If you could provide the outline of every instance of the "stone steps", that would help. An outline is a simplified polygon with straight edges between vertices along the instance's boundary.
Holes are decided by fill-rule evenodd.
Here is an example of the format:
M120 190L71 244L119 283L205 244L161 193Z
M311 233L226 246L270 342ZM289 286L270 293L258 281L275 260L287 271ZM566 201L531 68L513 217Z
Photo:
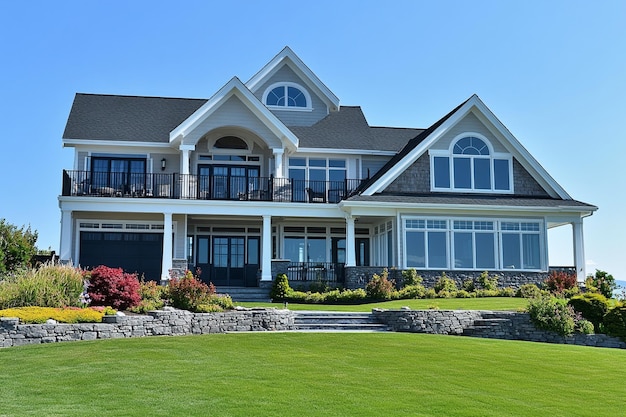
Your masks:
M335 332L342 331L387 331L390 329L386 325L379 323L371 313L356 313L305 311L294 311L294 330L299 331L331 331Z
M503 312L486 312L481 312L481 318L474 320L472 325L464 329L462 335L465 336L489 338L505 338L504 336L508 335L513 324L510 318L515 313Z
M218 294L227 294L236 302L270 302L269 291L268 289L254 287L234 287L220 286L216 288Z

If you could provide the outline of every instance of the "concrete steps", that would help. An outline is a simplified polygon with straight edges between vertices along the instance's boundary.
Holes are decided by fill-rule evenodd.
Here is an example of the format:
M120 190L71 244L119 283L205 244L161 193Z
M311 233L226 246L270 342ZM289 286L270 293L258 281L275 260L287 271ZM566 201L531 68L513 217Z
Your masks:
M388 326L377 322L373 315L369 313L356 313L308 311L294 311L295 316L294 321L296 331L330 331L335 332L344 331L348 331L352 332L357 331L389 331Z

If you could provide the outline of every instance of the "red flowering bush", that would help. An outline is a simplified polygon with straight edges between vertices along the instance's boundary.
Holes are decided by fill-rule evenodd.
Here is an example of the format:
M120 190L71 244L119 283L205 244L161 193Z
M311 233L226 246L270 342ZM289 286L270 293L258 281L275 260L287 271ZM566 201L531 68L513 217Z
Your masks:
M221 311L225 309L233 308L232 299L227 295L217 295L215 287L212 283L208 285L199 280L191 271L186 271L185 276L181 278L171 278L167 288L170 304L176 308L197 312L208 312Z
M125 273L121 268L111 268L101 265L86 273L86 277L89 281L89 285L87 291L92 305L99 306L111 306L119 310L126 310L138 305L141 301L140 288L140 284L136 274Z
M566 290L570 290L577 287L577 280L576 275L567 273L562 271L552 271L549 277L545 282L546 286L550 292L557 294L563 294Z

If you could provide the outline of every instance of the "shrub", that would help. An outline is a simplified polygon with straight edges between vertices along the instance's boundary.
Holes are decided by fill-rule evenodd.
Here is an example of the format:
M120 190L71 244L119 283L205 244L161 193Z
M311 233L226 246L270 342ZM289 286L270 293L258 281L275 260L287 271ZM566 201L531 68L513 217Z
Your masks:
M398 299L419 299L424 297L426 290L424 286L420 284L416 284L414 285L408 285L404 287L398 291Z
M609 308L608 300L602 294L596 293L586 293L584 294L575 296L568 301L569 306L570 305L586 319L592 323L597 333L600 330L600 326L606 313L608 312Z
M494 276L490 278L487 271L483 271L485 272L482 272L478 279L478 281L482 288L486 290L497 290L498 286L498 277Z
M428 288L430 289L427 289L424 295L424 298L429 299L433 299L437 297L437 294L433 288Z
M0 219L0 274L8 272L14 272L29 265L32 257L35 255L37 250L35 245L38 235L36 231L31 231L30 226L26 228L24 226L20 228L5 221L5 219Z
M579 333L586 334L594 334L594 324L587 320L583 319L576 322L575 331Z
M462 284L462 289L467 292L472 292L476 290L475 284L473 279L469 278L469 279L464 280Z
M499 297L515 297L515 291L513 288L509 287L504 287L506 288L501 288L494 291L497 291Z
M456 292L456 298L475 298L476 296L475 292L469 292L465 290L460 290Z
M552 331L564 336L572 334L575 330L575 313L572 307L566 304L566 300L553 297L540 297L529 300L528 309L531 319L537 327L545 330Z
M626 305L620 305L613 308L605 315L603 322L604 328L608 335L623 338L621 339L626 340Z
M97 306L111 306L117 309L126 310L139 304L141 300L140 289L140 284L136 274L125 273L121 268L110 268L102 265L84 273L89 282L88 293L91 300L91 304Z
M197 312L205 311L208 307L200 307L208 305L218 305L224 308L232 308L232 299L228 296L220 296L215 294L215 287L212 285L208 285L200 281L191 271L187 270L184 277L170 279L167 288L167 292L169 300L172 306L176 308Z
M576 275L572 274L562 271L551 271L550 275L545 282L547 288L551 293L558 294L563 294L565 290L568 290L577 287L577 280Z
M390 299L395 286L395 282L388 279L388 272L385 268L380 275L376 274L373 275L371 280L367 284L365 289L368 297L373 300L386 300Z
M591 291L595 292L599 292L607 298L613 298L613 291L618 287L613 276L604 271L596 270L595 275L591 275L587 277L586 282L586 288Z
M535 298L540 297L542 293L538 286L534 284L524 284L518 289L517 293L517 297L528 298Z
M167 291L165 287L158 284L154 281L142 281L140 284L140 292L141 300L137 306L130 308L131 311L138 313L145 313L149 311L161 309L164 305Z
M319 279L309 285L309 291L322 293L327 292L331 289L330 288L327 282L323 280Z
M433 288L436 293L440 293L442 291L451 292L457 290L456 282L450 278L443 272L441 276L435 284Z
M287 294L291 292L292 290L289 285L288 278L286 274L277 274L274 280L270 293L270 298L274 301L278 301L286 299Z
M423 283L423 278L417 274L416 270L414 268L410 268L402 271L402 285L403 287L419 285Z
M47 264L35 269L22 270L9 277L0 285L0 308L35 306L46 307L54 307L81 306L81 295L84 289L83 275L80 270L69 265Z
M74 307L66 308L36 307L22 307L0 310L0 317L14 317L19 318L22 323L45 323L47 320L52 319L62 323L92 323L101 322L104 315L108 312L101 308L82 308Z

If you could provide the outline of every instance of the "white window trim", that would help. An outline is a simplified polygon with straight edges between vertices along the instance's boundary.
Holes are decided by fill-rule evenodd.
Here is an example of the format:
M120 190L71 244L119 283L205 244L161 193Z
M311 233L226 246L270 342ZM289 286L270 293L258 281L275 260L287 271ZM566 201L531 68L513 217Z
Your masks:
M313 110L311 96L307 89L300 85L296 83L290 82L277 82L267 87L262 96L262 102L267 108L275 110L300 111L305 111L309 112ZM281 86L285 87L283 88L292 87L296 88L302 92L306 98L307 106L303 107L287 106L286 104L283 106L267 105L267 97L272 90Z
M513 159L510 153L495 152L491 143L485 136L475 132L465 132L455 137L447 150L437 150L433 149L429 150L430 164L430 187L432 192L455 192L466 193L489 194L514 194L513 169ZM471 159L471 172L473 172L473 159L490 159L490 189L477 189L473 188L474 176L471 177L472 184L472 188L454 188L454 164L453 160L455 156L453 152L454 147L459 140L471 136L483 140L489 149L489 156L470 156L466 158ZM447 157L449 161L449 168L450 188L435 187L435 178L434 157ZM495 171L494 160L507 160L509 164L509 190L503 190L495 189Z
M495 268L486 270L504 272L508 271L527 272L545 272L548 270L547 259L547 227L544 219L518 218L499 218L477 217L446 217L402 215L401 222L402 256L403 254L402 265L403 269L411 268L438 271L484 271L486 268L455 268L453 264L454 258L454 236L453 221L488 221L494 223L493 233L495 234L495 259L496 263ZM425 267L423 268L411 267L407 265L407 253L406 232L411 230L418 231L437 230L435 229L414 229L406 227L406 220L442 220L446 221L447 229L437 229L446 232L447 256L447 268L435 268ZM525 232L539 235L540 255L540 269L508 268L503 268L502 233L521 234L525 231L501 231L501 224L502 222L525 223L534 223L539 224L539 231ZM523 248L520 246L520 258L523 263L522 254ZM426 258L428 255L427 246L425 252ZM474 249L474 262L475 260L475 246ZM477 232L474 230L467 230L471 232Z

